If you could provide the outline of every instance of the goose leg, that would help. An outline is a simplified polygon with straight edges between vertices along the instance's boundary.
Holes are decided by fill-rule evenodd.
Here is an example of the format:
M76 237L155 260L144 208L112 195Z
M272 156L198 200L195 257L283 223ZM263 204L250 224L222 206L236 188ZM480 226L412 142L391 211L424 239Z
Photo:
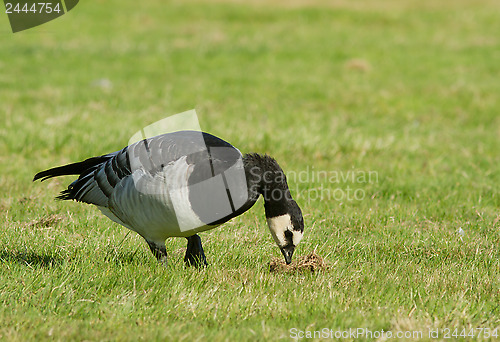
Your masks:
M167 254L165 244L158 244L154 242L146 240L149 246L151 251L155 257L156 257L159 262L165 265L167 264Z
M184 259L184 263L185 262L187 266L191 266L202 267L208 265L203 249L201 242L201 238L196 234L187 238L188 242L186 252Z

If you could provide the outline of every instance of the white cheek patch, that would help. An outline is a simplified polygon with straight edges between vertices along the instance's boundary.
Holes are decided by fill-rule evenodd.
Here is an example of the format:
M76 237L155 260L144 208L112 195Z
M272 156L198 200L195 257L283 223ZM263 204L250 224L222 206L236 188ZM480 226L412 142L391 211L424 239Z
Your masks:
M284 247L287 243L285 239L285 231L292 228L291 216L288 214L277 216L278 217L267 218L267 222L272 235L275 241L280 247Z
M293 245L296 246L299 244L303 236L303 233L299 231L293 231Z

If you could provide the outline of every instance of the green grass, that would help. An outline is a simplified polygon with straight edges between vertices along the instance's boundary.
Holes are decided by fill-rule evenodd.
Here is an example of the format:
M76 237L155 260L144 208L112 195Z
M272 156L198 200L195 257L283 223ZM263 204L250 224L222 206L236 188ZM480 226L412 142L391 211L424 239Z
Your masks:
M247 2L239 1L148 1L84 1L67 15L34 29L12 35L4 13L0 25L0 211L2 218L0 230L0 340L166 340L170 341L233 340L290 340L290 329L306 330L363 328L388 331L422 331L425 341L429 329L500 328L500 203L499 114L500 104L500 7L497 1L464 0L439 4L429 0L400 2L340 1ZM290 187L305 215L306 231L295 257L315 251L332 267L327 271L310 274L269 273L269 261L280 254L267 230L261 200L252 210L217 229L201 234L210 266L202 271L183 268L184 239L168 241L169 266L159 266L141 238L104 218L93 206L52 200L71 181L71 177L33 184L31 178L42 169L121 149L135 131L166 116L196 107L203 129L228 140L242 150L272 154L286 171L304 175L290 180ZM371 181L334 181L332 174L376 172ZM354 200L338 197L349 189L364 195ZM97 79L109 79L113 86L109 90L94 85ZM457 231L461 227L465 233L461 239Z

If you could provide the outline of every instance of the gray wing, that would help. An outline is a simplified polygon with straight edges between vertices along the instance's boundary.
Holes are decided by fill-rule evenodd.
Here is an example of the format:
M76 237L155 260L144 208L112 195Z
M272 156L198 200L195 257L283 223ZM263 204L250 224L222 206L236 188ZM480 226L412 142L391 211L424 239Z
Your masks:
M83 162L71 164L39 173L34 179L41 178L45 179L65 174L80 174L79 178L70 184L57 198L64 200L74 200L97 205L103 207L108 207L109 200L115 188L124 178L129 177L137 170L146 172L153 176L164 169L168 165L185 156L188 164L194 165L193 171L190 175L189 184L199 183L224 171L236 162L241 156L240 152L230 144L223 140L207 133L192 131L182 131L161 135L143 140L126 147L119 151L99 157L90 158ZM71 173L64 173L64 170L71 170Z

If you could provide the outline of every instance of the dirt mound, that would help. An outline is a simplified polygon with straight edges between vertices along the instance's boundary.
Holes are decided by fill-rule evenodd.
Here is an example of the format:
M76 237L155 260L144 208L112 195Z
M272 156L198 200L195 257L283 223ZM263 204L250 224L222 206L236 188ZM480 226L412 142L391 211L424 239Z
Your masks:
M287 273L304 272L315 272L329 269L323 258L314 251L306 256L301 256L295 259L290 265L286 265L286 264L282 258L274 258L270 263L270 272L283 272Z

